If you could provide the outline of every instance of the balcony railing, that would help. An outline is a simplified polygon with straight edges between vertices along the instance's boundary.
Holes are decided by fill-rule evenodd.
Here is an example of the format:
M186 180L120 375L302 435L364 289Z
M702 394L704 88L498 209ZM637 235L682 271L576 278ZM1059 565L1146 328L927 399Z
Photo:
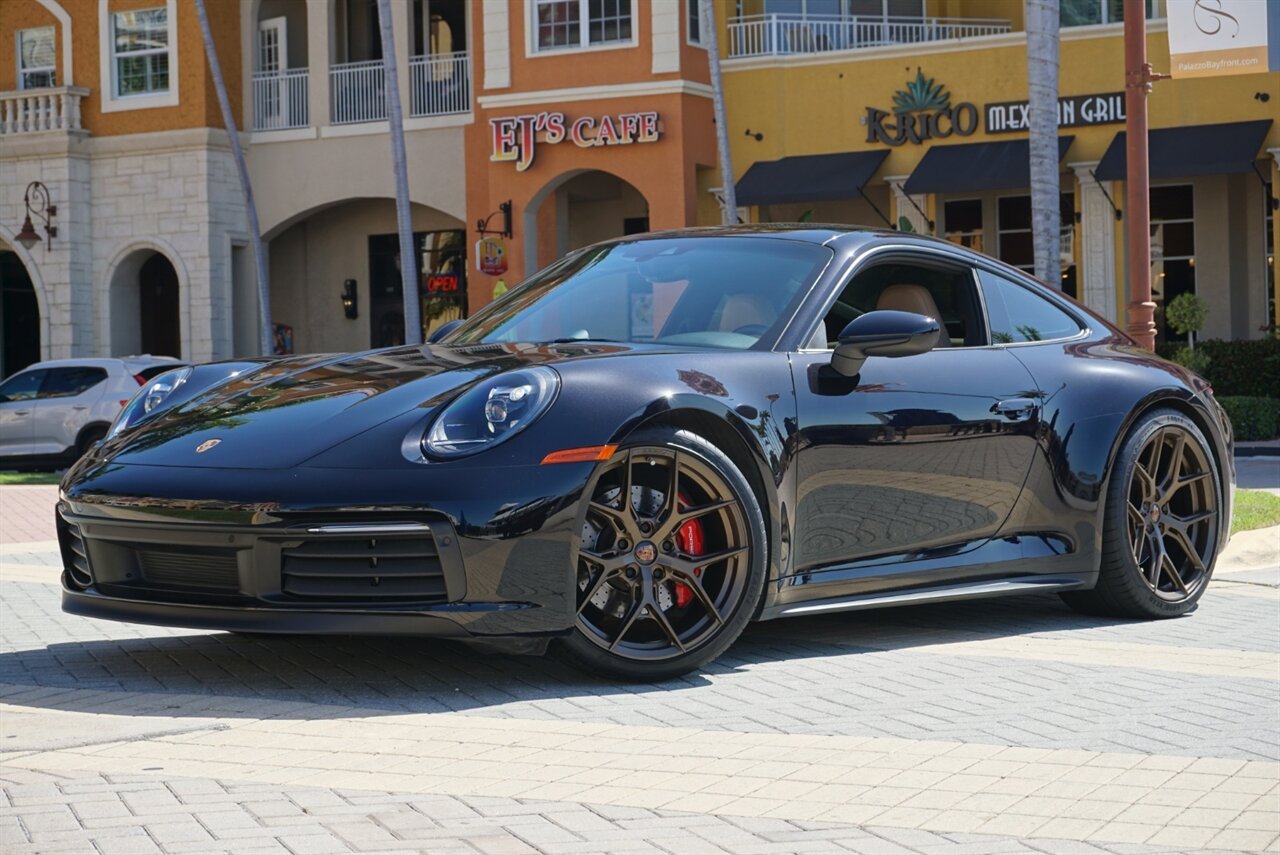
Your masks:
M411 99L410 115L414 117L447 115L467 112L471 109L470 96L470 62L467 52L412 57L410 61Z
M253 131L265 131L307 127L309 123L308 68L274 71L260 71L253 74Z
M728 23L729 54L731 58L773 55L810 54L896 44L906 44L998 34L1012 31L1009 20L888 17L848 17L772 13L735 18Z
M57 87L51 88L5 92L0 93L0 136L8 136L56 131L82 131L80 101L90 93L88 89L77 87Z
M367 122L382 121L387 119L384 66L381 60L374 60L333 65L330 69L330 84L331 106L330 121L333 125Z

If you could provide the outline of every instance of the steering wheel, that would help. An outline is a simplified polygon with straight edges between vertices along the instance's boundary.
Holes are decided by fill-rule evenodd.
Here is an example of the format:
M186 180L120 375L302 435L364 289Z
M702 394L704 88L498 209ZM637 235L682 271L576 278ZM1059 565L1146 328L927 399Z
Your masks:
M748 335L758 337L764 334L767 330L768 326L764 324L748 324L738 327L732 331L736 334Z

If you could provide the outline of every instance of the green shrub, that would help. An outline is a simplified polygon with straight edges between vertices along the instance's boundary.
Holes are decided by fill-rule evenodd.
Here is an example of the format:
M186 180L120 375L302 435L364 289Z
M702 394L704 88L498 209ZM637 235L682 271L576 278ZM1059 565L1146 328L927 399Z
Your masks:
M1280 339L1272 337L1258 340L1207 340L1198 342L1195 352L1198 358L1202 352L1210 361L1203 371L1193 368L1210 382L1217 396L1249 396L1272 397L1280 396ZM1167 341L1156 347L1159 355L1178 362L1178 353L1186 347L1184 343L1177 341Z
M1215 396L1226 411L1231 420L1236 441L1252 441L1273 439L1280 436L1280 399L1257 396Z
M1280 396L1280 339L1272 338L1237 341L1214 340L1202 342L1197 351L1203 350L1211 361L1205 377L1212 384L1216 395L1274 397Z
M1195 350L1188 346L1182 346L1172 355L1171 360L1202 376L1206 376L1211 360L1203 348Z

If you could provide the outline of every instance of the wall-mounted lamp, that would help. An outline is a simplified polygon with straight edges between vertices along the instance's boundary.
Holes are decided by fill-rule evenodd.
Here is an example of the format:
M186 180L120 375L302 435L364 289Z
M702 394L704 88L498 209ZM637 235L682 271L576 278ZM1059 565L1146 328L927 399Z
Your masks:
M33 213L44 225L47 248L51 249L52 238L57 236L57 227L52 223L57 213L57 207L51 204L48 188L41 182L35 180L27 186L24 198L26 212L24 222L21 229L14 238L27 249L30 249L41 240L35 229L31 218Z
M344 288L340 295L345 317L348 319L356 319L358 316L358 306L357 301L358 295L356 279L348 279L344 281Z
M749 137L753 137L757 141L762 141L765 135L761 132L753 132L749 129L745 129L745 135Z

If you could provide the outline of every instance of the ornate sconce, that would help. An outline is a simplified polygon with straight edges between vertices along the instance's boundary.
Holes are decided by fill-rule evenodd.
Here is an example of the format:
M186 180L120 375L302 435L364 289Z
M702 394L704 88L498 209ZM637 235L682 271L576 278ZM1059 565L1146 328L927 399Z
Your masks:
M34 181L27 186L24 196L24 202L26 210L24 222L15 239L27 249L31 248L41 240L34 227L32 219L33 214L43 223L46 236L46 245L50 250L52 238L57 237L57 227L52 223L57 213L57 207L51 203L48 189L42 182Z

